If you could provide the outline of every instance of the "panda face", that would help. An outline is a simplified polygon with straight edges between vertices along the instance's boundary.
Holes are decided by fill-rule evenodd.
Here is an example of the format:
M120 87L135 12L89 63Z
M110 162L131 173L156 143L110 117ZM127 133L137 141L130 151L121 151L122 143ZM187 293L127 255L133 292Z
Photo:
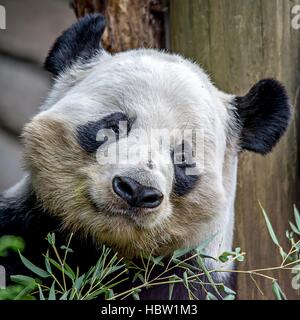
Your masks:
M58 39L47 58L45 66L55 77L53 88L41 111L24 129L25 161L34 191L45 209L61 219L63 228L83 237L91 236L96 245L106 243L127 257L138 256L142 253L168 254L181 247L194 246L216 235L210 244L210 254L215 255L223 250L230 250L232 241L234 204L238 152L248 150L263 154L269 152L282 135L287 127L290 115L289 102L284 88L276 80L264 80L255 85L245 97L237 97L223 93L214 86L201 68L180 56L144 49L109 55L98 46L104 27L102 16L92 15L80 20Z
M92 235L98 243L107 242L122 251L163 250L185 245L200 237L195 235L203 221L219 213L224 205L225 193L222 181L222 167L226 146L226 109L219 93L210 83L207 77L198 67L179 57L149 50L141 50L113 55L103 63L100 56L94 59L85 78L78 81L59 97L55 103L37 115L25 129L26 164L32 175L33 186L40 199L50 211L61 217L65 227ZM115 150L120 157L123 151L130 155L138 155L137 162L132 158L124 164L114 158ZM108 130L116 135L114 141L102 141L96 137L102 130ZM163 139L170 136L171 143L165 145L153 144L153 133L159 133ZM191 136L195 130L205 134L199 143L193 143ZM126 132L120 132L119 123L126 124ZM192 167L194 174L187 174L185 170Z

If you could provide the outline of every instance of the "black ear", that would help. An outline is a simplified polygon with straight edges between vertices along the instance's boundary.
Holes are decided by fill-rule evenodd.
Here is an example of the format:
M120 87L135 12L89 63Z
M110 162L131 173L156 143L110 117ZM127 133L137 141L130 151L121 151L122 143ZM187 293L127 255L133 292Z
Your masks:
M57 39L49 53L44 66L46 70L50 72L55 76L57 76L67 68L71 66L74 62L80 58L83 61L88 60L95 55L96 51L101 49L100 41L105 28L105 17L99 14L91 14L93 15L88 15L80 19L68 29Z
M291 115L291 109L288 96L285 89L282 84L275 80L271 79L262 80L252 87L250 91L243 97L236 97L235 101L238 115L241 125L241 133L240 142L242 149L251 151L262 154L270 152L287 129Z

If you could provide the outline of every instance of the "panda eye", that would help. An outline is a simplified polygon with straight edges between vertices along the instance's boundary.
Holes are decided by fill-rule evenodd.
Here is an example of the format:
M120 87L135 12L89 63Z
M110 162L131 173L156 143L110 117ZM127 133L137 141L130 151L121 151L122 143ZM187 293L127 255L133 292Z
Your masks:
M85 151L89 153L93 153L97 151L100 146L107 141L107 139L103 141L97 141L97 136L98 132L102 129L110 129L114 131L116 135L116 139L118 139L122 136L128 134L131 128L131 122L125 114L118 112L110 115L98 121L93 122L89 122L85 124L78 127L77 130L77 138L80 145ZM120 127L121 122L127 122L127 132L121 132Z
M174 160L174 176L173 193L177 196L183 196L193 189L197 183L199 179L199 174L194 172L189 172L185 169L196 168L196 164L193 158L193 152L192 148L185 140L182 144L175 147L173 152Z
M112 130L118 135L120 134L120 129L119 125L113 125L109 128Z

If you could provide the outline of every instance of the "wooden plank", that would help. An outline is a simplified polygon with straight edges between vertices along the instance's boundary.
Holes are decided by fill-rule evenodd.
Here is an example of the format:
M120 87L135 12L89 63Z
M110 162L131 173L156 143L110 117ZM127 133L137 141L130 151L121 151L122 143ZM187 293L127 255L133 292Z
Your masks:
M247 253L246 262L239 265L239 269L250 270L256 268L276 266L280 264L280 256L275 254L276 249L269 238L263 218L258 205L259 200L268 213L276 231L284 242L288 221L292 218L293 204L299 202L299 122L298 118L300 73L299 57L300 41L300 31L291 29L291 7L300 4L299 0L288 1L284 0L170 0L170 9L171 50L197 60L211 75L214 82L225 91L237 94L243 94L260 78L271 77L279 79L286 85L292 101L296 107L293 121L287 135L282 140L271 155L264 157L247 153L241 156L240 161L236 209L237 213L236 226L236 244L242 247ZM248 276L239 276L239 299L273 299L269 280L256 278L265 296L261 295ZM287 272L273 272L290 298L298 297L291 285L291 278Z
M103 36L102 43L105 49L111 52L118 52L143 47L160 48L164 46L163 18L164 16L163 6L158 1L144 0L137 1L133 0L74 0L70 2L75 11L77 17L81 17L89 13L99 12L106 16L106 30Z

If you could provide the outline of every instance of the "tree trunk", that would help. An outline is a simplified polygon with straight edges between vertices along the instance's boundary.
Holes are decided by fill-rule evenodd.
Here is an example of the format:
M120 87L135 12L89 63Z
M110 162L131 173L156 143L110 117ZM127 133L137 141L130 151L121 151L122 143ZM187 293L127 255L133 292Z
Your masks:
M164 8L160 1L146 0L73 0L72 5L78 18L88 13L100 12L106 16L107 22L107 27L103 39L103 45L108 51L113 52L123 51L131 49L144 47L149 48L160 48L164 47Z
M170 0L171 38L171 49L198 60L211 75L215 83L225 91L244 95L250 87L261 78L272 77L279 79L285 84L295 108L294 119L287 134L271 155L264 157L246 153L242 155L240 162L236 208L237 217L236 228L236 244L247 252L246 263L237 265L239 269L249 270L263 267L272 267L280 265L281 261L277 248L271 242L258 202L265 208L280 239L284 243L285 231L288 227L288 220L292 218L293 206L299 199L299 122L297 121L299 105L300 65L299 55L300 41L300 31L291 29L291 7L300 3L300 0L192 0L188 1ZM255 279L266 296L261 295L248 275L241 275L239 279L239 298L244 299L252 299L273 298L270 281L256 276ZM276 277L290 298L295 297L297 292L292 289L290 271L271 273Z

